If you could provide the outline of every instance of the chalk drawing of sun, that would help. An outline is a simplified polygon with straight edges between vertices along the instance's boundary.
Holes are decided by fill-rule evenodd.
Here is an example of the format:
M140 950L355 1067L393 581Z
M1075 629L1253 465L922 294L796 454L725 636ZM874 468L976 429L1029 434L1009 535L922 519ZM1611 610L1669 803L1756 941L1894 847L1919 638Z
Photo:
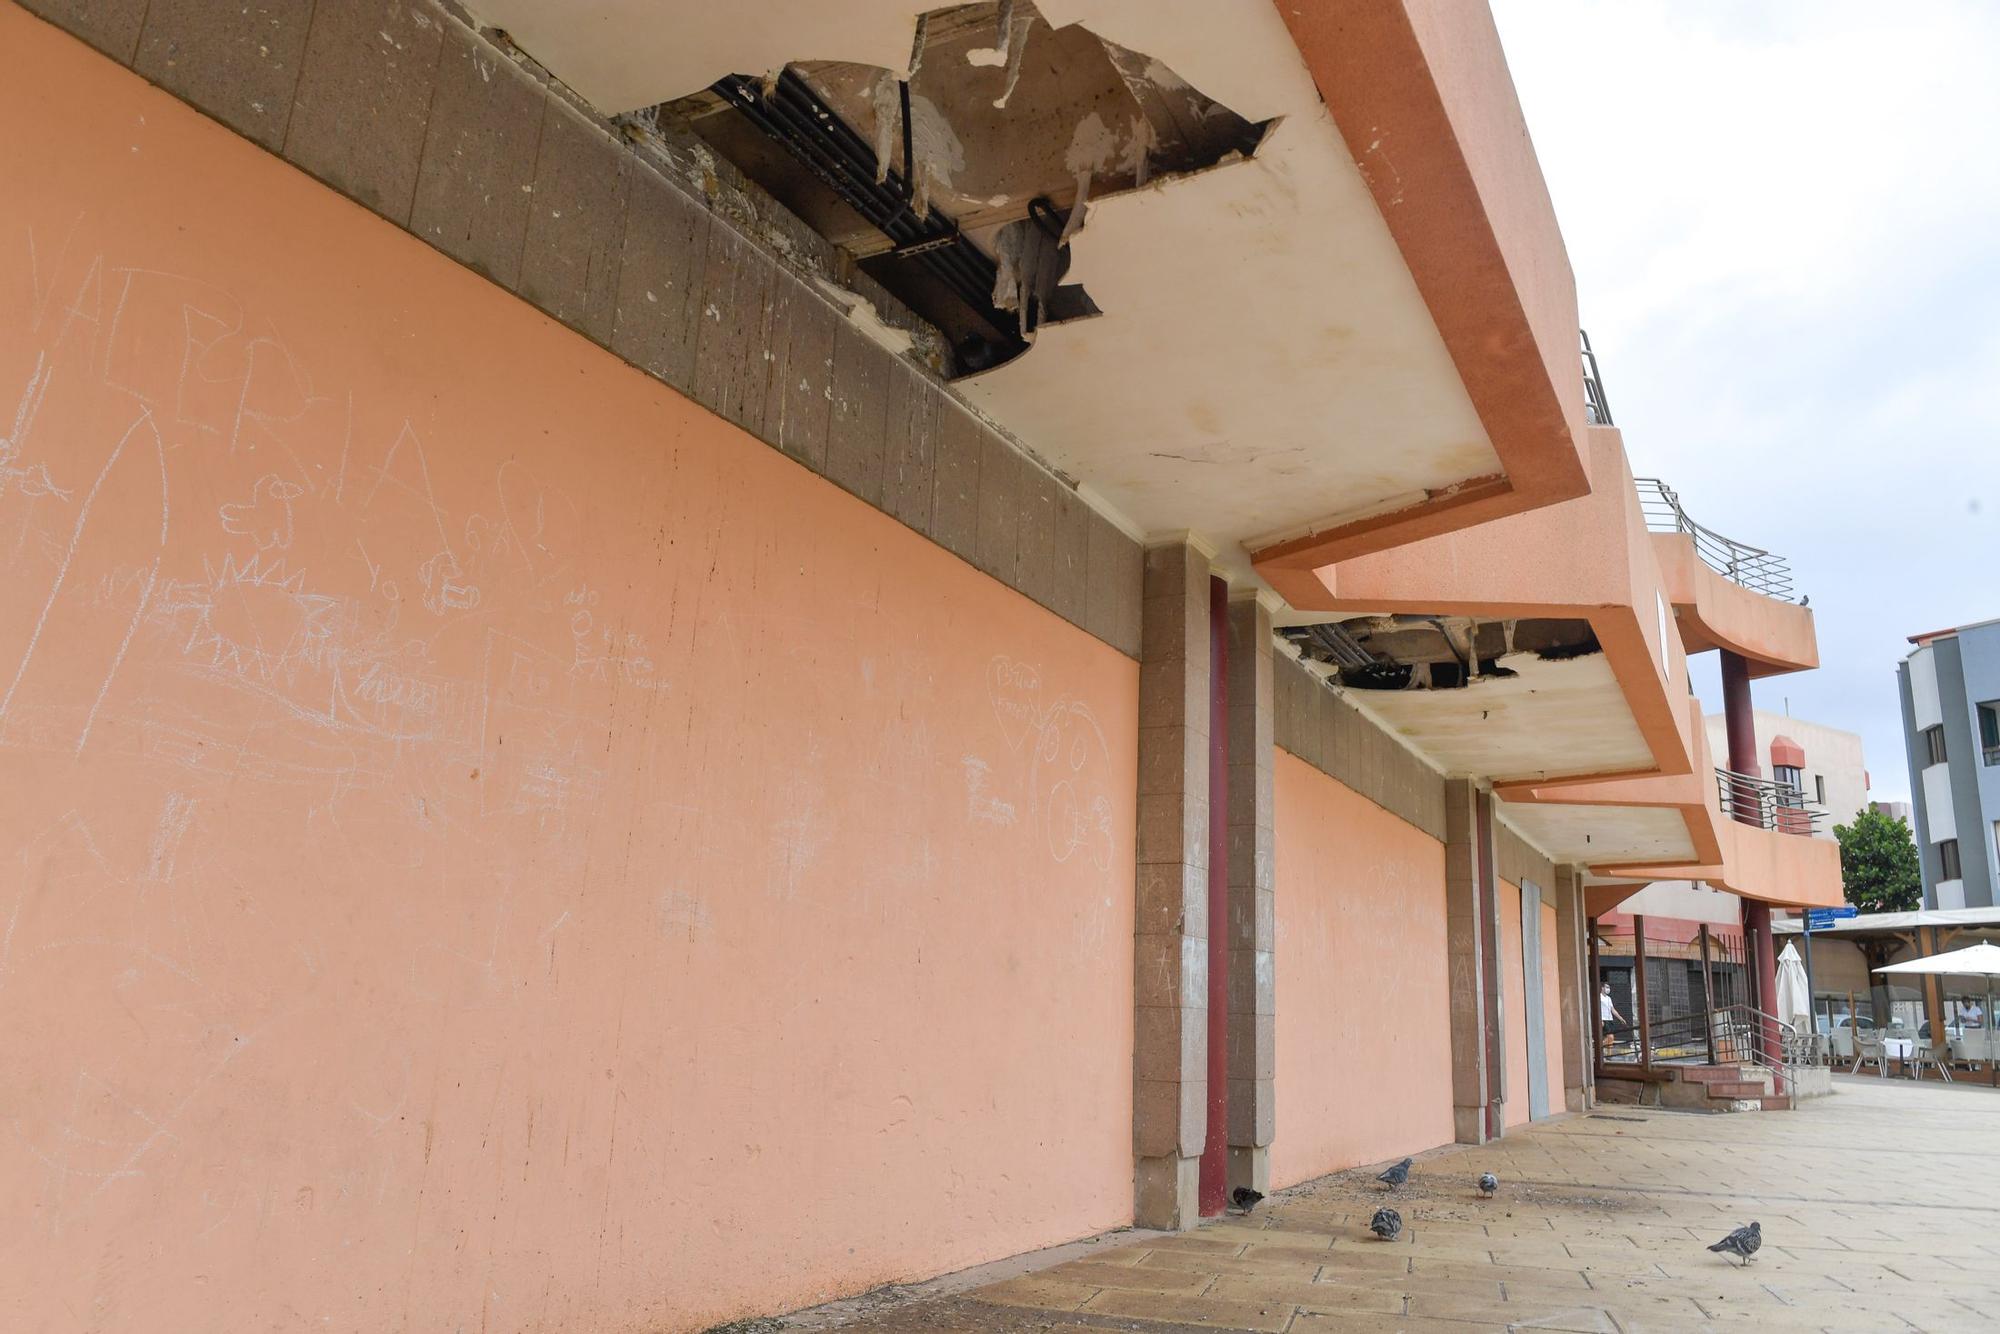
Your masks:
M185 604L196 612L185 653L206 665L265 683L287 680L300 668L318 669L327 665L336 643L338 599L305 592L303 571L287 571L284 560L266 560L261 554L242 562L226 555L219 570L207 565L205 582L195 586Z

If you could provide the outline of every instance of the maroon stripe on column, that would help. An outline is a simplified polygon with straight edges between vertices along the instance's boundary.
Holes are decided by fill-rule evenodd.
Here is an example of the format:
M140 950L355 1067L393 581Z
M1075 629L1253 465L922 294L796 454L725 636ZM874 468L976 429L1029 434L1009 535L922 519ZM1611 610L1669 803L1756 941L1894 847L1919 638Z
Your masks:
M1227 1202L1228 1102L1228 864L1227 860L1228 690L1228 583L1212 577L1210 593L1211 670L1208 827L1208 899L1207 1117L1205 1142L1199 1170L1199 1210L1204 1216L1222 1213Z

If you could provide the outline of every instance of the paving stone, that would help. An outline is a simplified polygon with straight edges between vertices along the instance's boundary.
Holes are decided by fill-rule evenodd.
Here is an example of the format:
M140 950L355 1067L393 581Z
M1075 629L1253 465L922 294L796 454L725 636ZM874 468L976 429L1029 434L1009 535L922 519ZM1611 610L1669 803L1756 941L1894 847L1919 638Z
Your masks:
M341 3L315 6L283 148L287 159L399 226L409 223L427 131L445 31L432 10L408 3Z
M150 0L132 64L136 72L187 101L244 136L274 152L285 142L314 6L313 0L258 0L217 3L207 0Z

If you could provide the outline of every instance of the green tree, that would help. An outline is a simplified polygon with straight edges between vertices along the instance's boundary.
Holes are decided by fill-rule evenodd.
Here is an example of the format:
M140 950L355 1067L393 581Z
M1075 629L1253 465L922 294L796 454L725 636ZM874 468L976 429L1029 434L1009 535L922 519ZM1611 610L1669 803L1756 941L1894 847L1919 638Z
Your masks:
M1845 900L1865 911L1911 911L1921 907L1922 887L1917 850L1907 821L1864 808L1851 824L1834 826L1839 845Z

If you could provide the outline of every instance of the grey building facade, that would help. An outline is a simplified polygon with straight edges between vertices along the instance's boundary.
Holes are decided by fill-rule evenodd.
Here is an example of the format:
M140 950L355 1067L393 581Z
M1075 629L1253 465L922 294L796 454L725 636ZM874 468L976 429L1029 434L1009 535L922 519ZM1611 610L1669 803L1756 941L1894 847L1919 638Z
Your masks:
M1992 907L2000 884L2000 619L1911 638L1915 648L1898 667L1898 681L1914 810L1913 828L1919 848L1926 908Z

